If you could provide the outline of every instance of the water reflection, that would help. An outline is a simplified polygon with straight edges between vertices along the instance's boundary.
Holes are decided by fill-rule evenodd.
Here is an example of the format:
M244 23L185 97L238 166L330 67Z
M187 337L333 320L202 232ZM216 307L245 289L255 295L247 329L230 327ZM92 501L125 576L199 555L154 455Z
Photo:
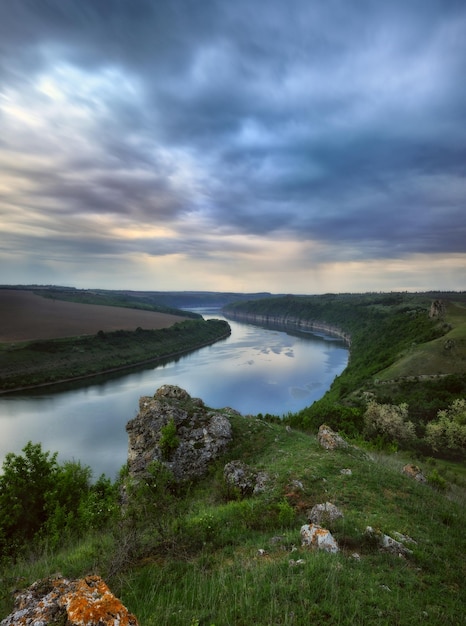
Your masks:
M113 478L126 460L127 448L126 422L137 414L140 395L152 395L162 384L177 384L212 407L230 406L245 414L268 413L282 415L302 409L323 395L333 380L346 366L348 353L342 342L306 333L290 333L229 321L232 331L230 338L157 367L150 367L103 379L90 379L78 385L39 391L20 396L0 396L0 463L8 451L19 453L28 440L42 443L44 450L59 451L59 460L74 459L92 467L96 476L103 472ZM221 317L217 312L203 313L205 317Z

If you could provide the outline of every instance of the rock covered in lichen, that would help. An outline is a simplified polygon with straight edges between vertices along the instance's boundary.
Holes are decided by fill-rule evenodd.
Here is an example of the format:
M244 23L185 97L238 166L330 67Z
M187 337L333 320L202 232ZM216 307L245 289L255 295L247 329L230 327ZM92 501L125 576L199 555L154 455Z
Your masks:
M307 524L302 526L300 530L302 546L333 553L339 552L339 548L337 543L330 531L316 524Z
M408 464L403 467L402 472L406 475L415 480L422 483L426 483L426 478L419 467L413 464Z
M128 422L126 429L129 437L128 458L129 475L135 478L142 476L151 462L156 461L164 463L178 482L201 476L207 471L209 464L223 454L231 440L232 434L231 424L226 414L228 410L219 411L207 408L201 399L191 397L185 390L173 385L163 385L153 397L145 396L140 399L138 416ZM168 451L163 445L163 436L169 423L173 431L173 444Z
M325 424L322 424L319 429L317 437L320 446L328 450L334 450L338 448L347 448L348 446L347 442L337 433L333 431L330 427Z
M398 537L404 541L400 541L384 533L377 529L372 528L371 526L367 526L365 530L365 534L375 540L381 550L399 556L405 557L411 555L412 551L405 546L403 542L416 543L415 541L408 537L397 532Z
M69 580L59 576L45 579L36 582L27 589L16 594L14 610L10 615L0 622L0 626L47 626L53 624L71 626L138 626L138 621L111 592L105 582L99 576L88 576L82 579Z
M242 496L261 493L266 490L266 486L270 479L268 473L263 471L257 471L240 460L235 460L226 464L224 468L224 479L229 486L238 489Z
M343 518L343 514L341 510L332 503L328 502L317 504L310 509L307 513L308 521L314 524L330 524L338 519Z

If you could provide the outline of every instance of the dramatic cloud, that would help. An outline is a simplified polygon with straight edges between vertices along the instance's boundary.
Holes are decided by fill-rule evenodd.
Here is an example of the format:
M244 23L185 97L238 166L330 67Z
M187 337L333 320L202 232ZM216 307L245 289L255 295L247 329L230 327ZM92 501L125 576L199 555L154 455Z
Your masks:
M0 3L0 246L0 283L56 282L83 287L158 289L264 290L302 293L402 289L465 289L466 254L466 4L452 0L375 1L313 0L223 2L214 0L17 0Z

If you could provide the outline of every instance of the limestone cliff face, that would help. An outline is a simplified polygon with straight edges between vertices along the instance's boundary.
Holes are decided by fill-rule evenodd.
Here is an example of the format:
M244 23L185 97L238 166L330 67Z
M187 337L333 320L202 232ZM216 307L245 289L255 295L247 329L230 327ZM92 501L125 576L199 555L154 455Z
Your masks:
M287 326L303 330L313 331L326 333L330 336L338 337L344 341L349 345L351 344L351 337L349 333L346 333L339 328L323 321L305 320L291 315L269 314L259 314L247 312L229 310L225 312L225 316L236 320L248 322L256 324L265 325Z
M177 386L165 385L158 389L153 397L140 397L139 414L126 425L129 439L128 456L129 475L135 478L142 476L150 462L157 461L164 463L178 481L194 478L203 475L207 470L210 463L225 451L232 437L231 423L225 413L234 412L231 408L221 412L207 408L201 399L192 397L184 390ZM172 445L168 450L163 441L165 429L169 423L174 430L172 437Z

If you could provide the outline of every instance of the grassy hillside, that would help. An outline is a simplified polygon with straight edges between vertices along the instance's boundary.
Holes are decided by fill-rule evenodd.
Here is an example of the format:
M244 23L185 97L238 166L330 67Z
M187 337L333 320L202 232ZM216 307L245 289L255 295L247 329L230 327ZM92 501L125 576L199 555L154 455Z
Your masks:
M10 590L59 571L72 578L91 572L101 574L143 625L225 625L316 624L360 625L462 624L466 608L466 598L462 592L465 574L465 476L456 472L456 483L443 492L402 475L401 468L406 459L368 454L357 448L328 452L319 447L315 437L298 431L287 431L283 425L251 417L232 416L234 443L228 454L205 479L182 490L152 494L153 502L140 496L130 525L117 518L102 529L65 542L63 534L55 551L47 543L34 545L33 554L3 568L0 617L7 615L11 606ZM300 544L300 526L306 522L306 512L312 505L330 500L344 512L344 518L329 526L341 547L338 554L311 551ZM266 493L242 499L225 487L222 477L223 463L238 458L269 473L271 479ZM413 553L404 558L381 551L375 541L364 533L368 525L382 532L409 535L416 543L408 544ZM436 468L426 465L423 469L428 475ZM352 475L341 474L341 469L351 469ZM156 507L150 516L147 507Z
M463 625L466 612L465 580L466 464L435 457L421 445L427 423L455 399L466 397L466 378L464 370L465 304L463 293L451 296L443 319L429 319L430 302L439 294L373 294L337 296L330 294L320 297L291 297L238 305L246 310L328 322L351 334L350 364L322 400L285 420L229 414L234 434L232 447L203 480L177 487L164 472L159 471L132 493L127 509L119 508L117 486L101 480L93 488L85 487L85 497L64 498L63 508L52 506L46 526L12 558L3 557L0 568L0 618L8 614L12 605L11 591L58 571L71 578L90 573L100 574L144 626L166 625L219 626L327 624L332 625ZM391 406L409 402L409 418L415 423L417 439L403 450L379 436L364 441L364 411L372 400ZM340 546L338 554L311 551L301 545L300 529L313 505L330 501L341 509L345 517L327 525ZM224 483L223 464L238 458L270 476L265 492L245 498ZM334 451L321 449L313 432L324 421L351 435L358 445ZM376 539L366 533L367 526L394 537L397 532L413 540L405 557L383 552ZM402 473L405 463L418 464L428 482L420 483ZM68 467L61 475L63 485L76 484ZM47 500L50 508L57 496L53 483ZM29 497L34 491L29 477L23 490ZM6 506L2 518L11 522Z
M378 373L377 377L382 381L419 376L438 376L450 374L466 374L466 304L462 302L447 301L445 315L442 321L445 325L445 333L439 338L428 342L412 345L400 354L392 365Z

